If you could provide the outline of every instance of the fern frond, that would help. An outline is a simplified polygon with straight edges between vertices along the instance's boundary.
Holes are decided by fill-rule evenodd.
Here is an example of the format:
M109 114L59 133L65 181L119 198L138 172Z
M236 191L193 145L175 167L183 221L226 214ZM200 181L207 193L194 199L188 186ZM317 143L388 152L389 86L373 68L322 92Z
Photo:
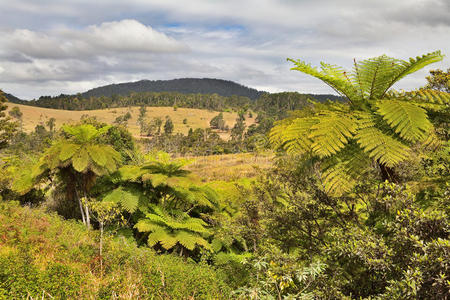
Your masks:
M404 139L411 142L422 140L427 136L428 131L432 128L432 124L428 119L427 114L425 110L413 104L407 102L394 100L382 100L377 102L377 111L389 125L392 129Z
M345 147L345 146L356 131L357 125L353 119L347 115L330 112L326 112L317 116L318 123L312 125L310 129L311 131L308 137L309 139L315 141L311 144L311 148L315 154L322 158L336 153L340 150Z
M121 180L126 181L137 181L143 174L143 172L139 166L127 165L126 165L118 169L120 177Z
M442 145L442 140L440 139L439 138L434 131L431 131L428 135L426 139L422 142L422 146L426 149L428 150L435 151L439 149Z
M322 172L322 176L321 176L325 191L328 195L339 197L346 193L350 192L357 183L366 172L370 161L370 159L366 153L357 145L349 145L336 156L324 161L321 166Z
M108 159L109 158L106 151L102 151L105 149L99 145L89 145L85 147L90 157L95 163L101 167L103 167L105 166Z
M176 234L176 238L181 245L187 249L192 251L195 247L197 238L197 236L185 231L180 231Z
M420 57L419 56L415 58L410 58L409 61L397 60L397 63L393 65L394 72L391 77L391 79L385 90L379 97L383 97L386 92L398 81L406 76L415 72L419 70L432 63L440 61L444 58L440 51L436 51L424 55Z
M74 169L78 172L85 172L87 168L89 165L89 157L88 153L85 149L81 149L79 152L72 157L72 165Z
M160 237L160 241L159 241L161 245L164 249L169 250L175 246L179 241L176 236L171 235L171 234L166 231L167 234Z
M312 140L308 136L311 130L311 127L319 122L316 118L298 118L288 123L281 122L274 126L271 131L269 137L272 144L277 145L281 147L291 154L299 154L301 155L311 151Z
M167 239L167 237L171 238L170 237L169 233L165 230L163 229L159 229L154 231L149 234L147 240L147 244L151 247L155 246L157 243L163 240Z
M361 93L365 99L375 99L381 96L391 83L392 77L396 72L397 60L384 55L377 57L368 59L361 61L355 62L353 73L351 75L354 85L359 86Z
M410 151L409 147L408 147L392 137L385 134L377 128L371 127L359 129L355 137L358 143L371 158L378 161L383 164L389 167L393 167L400 162L405 160L409 157Z
M103 198L103 201L108 202L120 203L122 207L126 210L131 213L135 212L137 208L139 203L140 193L136 191L129 189L125 189L121 187L119 187L114 190L108 194Z
M75 153L79 150L81 146L77 144L68 143L66 144L62 144L60 149L59 158L60 160L64 161L73 157Z
M145 182L151 182L151 184L155 187L166 183L169 177L165 175L161 174L145 174L143 175L142 176L142 180Z
M358 90L353 86L348 78L347 78L344 70L338 67L329 64L321 63L322 70L320 71L308 64L300 60L295 60L288 58L287 60L292 62L297 66L290 69L292 70L296 70L312 76L317 78L321 80L331 87L336 91L342 95L346 97L351 101L358 101Z
M421 89L413 91L405 92L393 92L389 94L397 98L403 98L407 100L422 103L429 103L441 105L446 105L450 104L450 93L429 89Z
M140 232L150 232L159 231L164 229L165 228L154 223L149 220L145 219L140 219L136 224L134 227L135 228Z

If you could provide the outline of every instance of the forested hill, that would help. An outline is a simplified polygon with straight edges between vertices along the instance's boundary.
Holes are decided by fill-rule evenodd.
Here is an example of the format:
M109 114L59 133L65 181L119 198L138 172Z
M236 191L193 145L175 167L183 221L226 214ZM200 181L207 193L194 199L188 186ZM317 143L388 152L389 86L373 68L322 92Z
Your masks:
M203 78L181 78L183 79L163 80L158 80L154 81L146 80L116 84L113 84L95 88L81 94L81 96L86 98L93 97L120 95L128 95L133 92L176 92L184 94L216 94L227 97L235 95L247 97L253 100L258 98L264 93L255 89L247 87L231 81L217 79Z
M22 104L22 103L27 101L22 100L17 97L13 95L8 93L4 93L4 95L7 99L9 102L14 103Z

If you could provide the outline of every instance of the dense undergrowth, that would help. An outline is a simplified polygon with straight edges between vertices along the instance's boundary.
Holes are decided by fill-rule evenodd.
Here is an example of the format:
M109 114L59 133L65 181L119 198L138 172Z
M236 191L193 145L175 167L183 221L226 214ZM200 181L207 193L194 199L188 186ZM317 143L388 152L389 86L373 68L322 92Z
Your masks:
M172 255L158 255L151 249L144 247L138 248L132 240L121 236L115 237L107 237L104 242L103 266L104 270L101 274L97 231L89 231L81 223L71 220L64 220L55 214L47 213L42 209L22 207L16 202L0 202L0 299L19 299L29 297L36 299L42 297L60 299L177 299L229 299L230 288L223 281L224 274L209 266L197 263Z

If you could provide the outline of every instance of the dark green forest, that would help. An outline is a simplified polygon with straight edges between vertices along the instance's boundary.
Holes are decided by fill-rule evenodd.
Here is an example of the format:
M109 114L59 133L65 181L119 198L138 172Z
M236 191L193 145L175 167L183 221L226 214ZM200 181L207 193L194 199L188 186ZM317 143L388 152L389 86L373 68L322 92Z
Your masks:
M317 68L301 60L289 59L293 71L316 78L334 89L339 96L328 101L299 93L262 94L254 98L173 92L137 92L126 95L42 97L29 105L75 110L138 105L145 114L145 106L193 107L219 111L210 123L211 129L224 130L222 110L236 110L239 116L227 142L211 130L192 129L187 136L173 134L173 123L159 121L157 131L143 141L136 141L122 124L104 124L91 117L57 129L51 123L38 125L32 133L23 133L17 120L18 112L6 113L7 98L0 95L0 298L11 299L381 299L448 299L450 294L450 158L449 125L450 116L449 71L432 70L426 79L427 84L408 91L396 91L393 86L407 76L443 59L443 55L437 51L406 60L382 56L355 62L350 71L324 62ZM246 152L258 157L264 152L271 152L271 167L264 169L254 166L256 176L215 180L200 177L188 169L195 159L184 154L199 156ZM247 128L244 122L249 113L257 114L257 123Z

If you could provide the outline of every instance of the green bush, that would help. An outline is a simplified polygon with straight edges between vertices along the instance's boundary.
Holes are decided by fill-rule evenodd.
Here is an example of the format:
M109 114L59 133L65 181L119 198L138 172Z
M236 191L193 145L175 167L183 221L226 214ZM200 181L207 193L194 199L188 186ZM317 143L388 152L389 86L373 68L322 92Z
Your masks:
M88 230L79 222L67 221L56 215L47 213L43 210L22 207L16 202L4 202L0 203L0 299L18 299L30 296L34 298L51 297L58 299L115 299L119 298L146 299L160 298L169 299L229 299L230 288L223 282L224 274L210 266L187 261L182 257L171 255L158 255L151 249L144 247L139 248L135 243L124 237L105 238L103 259L104 267L102 275L100 267L100 258L98 252L98 232Z

